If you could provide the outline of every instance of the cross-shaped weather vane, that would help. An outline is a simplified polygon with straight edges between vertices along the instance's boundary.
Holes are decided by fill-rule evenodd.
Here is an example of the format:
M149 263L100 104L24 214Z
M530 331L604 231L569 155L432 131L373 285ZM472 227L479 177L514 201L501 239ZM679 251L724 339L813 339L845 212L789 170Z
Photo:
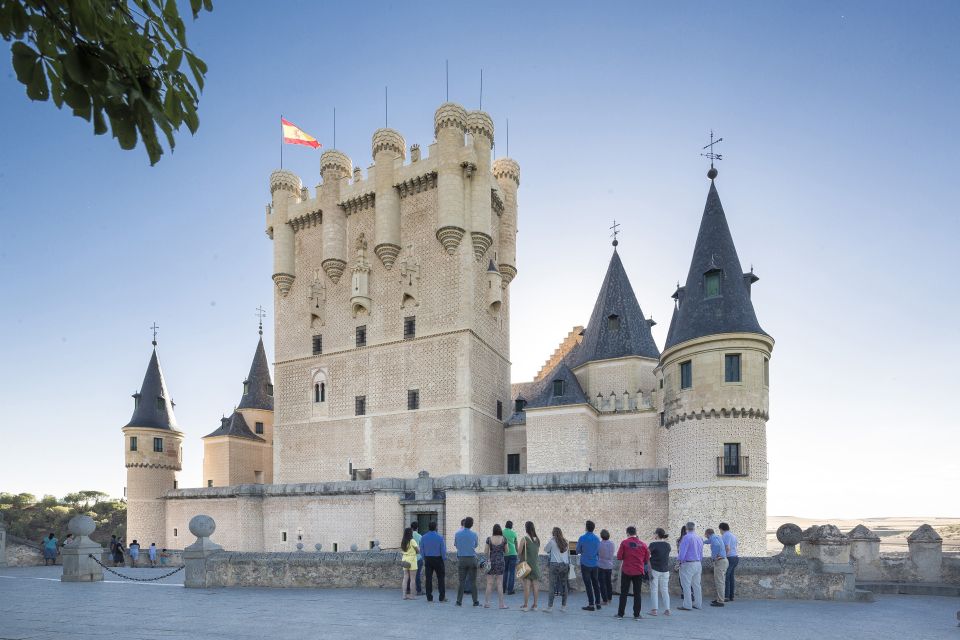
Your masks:
M611 237L613 238L612 245L615 247L617 247L619 243L616 236L620 233L619 228L620 224L614 219L613 224L610 228L612 231Z
M159 327L156 323L155 321L152 326L149 328L151 329L153 334L153 338L152 342L153 346L157 346L157 335Z
M259 321L259 335L263 336L263 320L266 316L266 313L261 304L261 306L256 307L257 316Z
M710 137L710 143L701 148L705 150L710 149L707 153L701 153L700 155L711 160L710 170L708 172L708 177L712 180L718 175L718 171L714 168L714 160L718 161L723 159L722 154L716 153L713 146L723 141L723 137L714 139L714 133L711 128Z

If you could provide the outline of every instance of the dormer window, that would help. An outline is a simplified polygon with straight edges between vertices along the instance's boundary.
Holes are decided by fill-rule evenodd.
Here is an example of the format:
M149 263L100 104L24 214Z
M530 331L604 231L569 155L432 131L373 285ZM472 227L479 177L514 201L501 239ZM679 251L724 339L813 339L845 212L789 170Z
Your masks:
M247 395L249 392L249 381L244 380L243 385L243 395Z
M704 284L705 298L719 297L721 294L721 283L722 271L718 269L714 269L704 273Z
M266 385L267 394L272 397L274 394L274 386L271 382Z
M157 401L156 405L158 410L163 410L165 407L165 402L163 397L157 397L156 401Z
M523 399L519 398L515 400L515 413L519 413L524 411L527 402Z
M558 379L553 381L553 397L562 397L565 392L565 381L562 379Z
M613 314L608 317L608 329L612 331L617 331L620 327L620 318L617 314Z
M135 408L136 410L139 406L141 397L139 393L137 393L132 396L134 400Z

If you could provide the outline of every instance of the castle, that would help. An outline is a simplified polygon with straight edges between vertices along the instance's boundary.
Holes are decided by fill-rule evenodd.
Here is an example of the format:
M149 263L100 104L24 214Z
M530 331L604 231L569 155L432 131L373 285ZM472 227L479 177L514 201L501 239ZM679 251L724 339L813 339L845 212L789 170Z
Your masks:
M238 406L204 441L204 488L177 488L182 440L155 348L125 435L129 537L171 548L188 545L187 522L199 512L215 517L218 541L230 550L279 551L322 545L327 550L397 546L405 521L437 522L442 533L452 534L463 516L473 515L481 532L508 519L578 532L588 516L615 533L634 523L647 535L658 525L672 531L689 520L708 525L727 520L740 536L743 555L765 555L769 362L774 340L759 326L750 296L756 275L743 272L711 172L709 189L686 283L674 292L675 307L663 351L658 349L615 247L589 322L569 333L533 382L510 384L510 284L517 274L516 243L519 164L510 158L491 159L495 128L489 115L446 102L435 111L435 140L425 156L393 129L377 129L372 138L373 163L365 175L339 150L327 150L320 159L322 182L312 195L295 174L280 169L271 175L265 227L274 247L275 390L260 340Z

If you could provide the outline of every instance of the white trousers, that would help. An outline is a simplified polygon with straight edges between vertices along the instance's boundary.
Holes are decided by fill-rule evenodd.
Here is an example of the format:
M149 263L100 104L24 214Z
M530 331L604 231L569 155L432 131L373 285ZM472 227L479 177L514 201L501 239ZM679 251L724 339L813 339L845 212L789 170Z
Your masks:
M702 565L700 561L694 562L685 562L680 565L680 580L683 599L683 605L685 608L702 607L702 596L701 583Z
M670 610L669 583L670 573L651 570L650 592L652 603L652 609L660 609L659 605L662 600L663 610Z

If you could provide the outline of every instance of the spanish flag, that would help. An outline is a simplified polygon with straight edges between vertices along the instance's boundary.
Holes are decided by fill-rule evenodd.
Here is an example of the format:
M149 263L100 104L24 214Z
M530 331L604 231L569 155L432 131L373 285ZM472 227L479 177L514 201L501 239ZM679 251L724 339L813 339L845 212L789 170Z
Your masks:
M288 144L296 144L309 146L313 148L317 148L321 146L319 142L312 136L311 136L292 123L281 117L283 141Z

